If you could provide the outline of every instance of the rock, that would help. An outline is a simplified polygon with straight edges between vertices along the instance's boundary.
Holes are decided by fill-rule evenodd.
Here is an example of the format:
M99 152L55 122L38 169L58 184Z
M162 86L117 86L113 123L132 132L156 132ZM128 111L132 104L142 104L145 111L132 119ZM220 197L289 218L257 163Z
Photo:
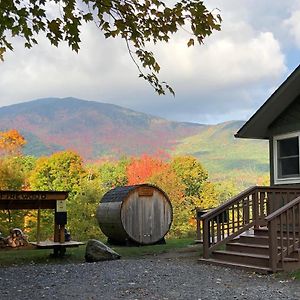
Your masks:
M98 240L92 239L87 242L86 249L85 258L86 262L95 262L100 261L113 260L120 259L121 256L113 250Z

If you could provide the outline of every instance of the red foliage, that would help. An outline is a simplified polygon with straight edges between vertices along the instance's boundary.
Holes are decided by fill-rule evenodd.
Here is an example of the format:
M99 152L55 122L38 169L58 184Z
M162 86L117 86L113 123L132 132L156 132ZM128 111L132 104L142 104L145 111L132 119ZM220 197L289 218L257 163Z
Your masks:
M140 157L136 158L132 158L131 161L127 167L127 172L128 184L131 185L137 184L146 183L151 176L168 168L168 167L167 163L164 163L161 159L144 154Z

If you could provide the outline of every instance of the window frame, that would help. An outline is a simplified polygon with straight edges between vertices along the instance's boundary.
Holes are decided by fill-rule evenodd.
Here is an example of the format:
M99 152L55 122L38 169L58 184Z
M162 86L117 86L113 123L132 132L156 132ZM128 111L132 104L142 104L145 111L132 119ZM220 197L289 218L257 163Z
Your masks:
M278 135L273 137L273 161L274 165L273 169L274 173L274 184L291 184L300 183L300 131L296 131L298 132L294 132L287 134ZM278 177L278 141L290 138L294 138L297 137L298 139L298 156L299 172L299 176L295 177L296 176L291 177L281 178Z

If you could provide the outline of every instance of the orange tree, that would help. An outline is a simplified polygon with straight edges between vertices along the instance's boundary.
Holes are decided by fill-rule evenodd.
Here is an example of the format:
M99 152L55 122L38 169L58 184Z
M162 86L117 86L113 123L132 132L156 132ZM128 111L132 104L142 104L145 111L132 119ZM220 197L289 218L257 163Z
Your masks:
M24 137L15 129L10 129L12 130L4 131L0 132L0 152L5 155L20 155L21 153L22 148L26 143L26 141Z
M147 182L150 177L155 174L160 172L168 167L167 163L163 162L160 158L152 157L148 155L145 154L140 157L138 157L132 158L130 162L127 167L127 174L128 184L131 185L135 184L139 184Z
M148 182L157 186L163 190L168 196L171 202L173 210L173 221L170 233L168 233L172 236L179 236L186 235L190 231L189 220L189 212L187 207L185 207L184 195L184 191L185 187L182 183L180 179L172 169L169 166L153 174L148 180Z

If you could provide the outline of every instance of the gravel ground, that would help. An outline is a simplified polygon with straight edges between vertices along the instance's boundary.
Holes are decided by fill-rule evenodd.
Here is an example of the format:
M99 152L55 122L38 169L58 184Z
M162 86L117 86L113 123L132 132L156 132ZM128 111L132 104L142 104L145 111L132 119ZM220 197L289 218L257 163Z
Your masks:
M85 300L93 299L211 299L293 299L300 299L300 282L291 280L283 280L270 275L265 276L232 269L201 264L194 259L172 258L147 258L143 259L125 259L96 263L73 264L63 265L31 265L16 267L0 268L0 299L81 299Z

